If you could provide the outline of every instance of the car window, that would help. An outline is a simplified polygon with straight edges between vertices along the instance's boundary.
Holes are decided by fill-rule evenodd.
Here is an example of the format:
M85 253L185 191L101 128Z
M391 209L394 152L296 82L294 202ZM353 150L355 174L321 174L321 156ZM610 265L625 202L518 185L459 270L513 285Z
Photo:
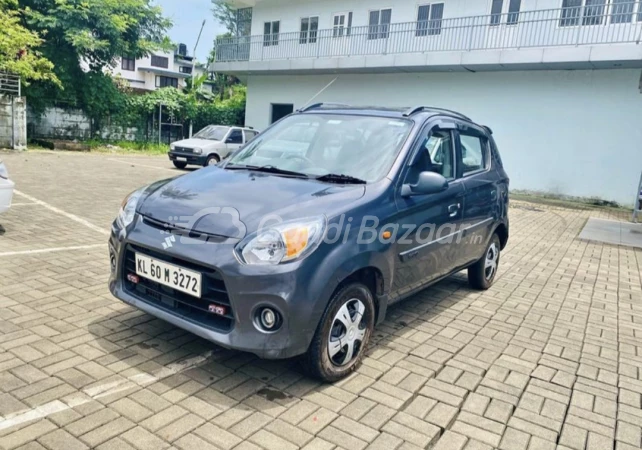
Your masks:
M245 134L245 142L248 142L252 140L257 134L255 131L248 130L244 130Z
M310 176L324 176L330 174L348 175L369 182L377 181L387 174L398 155L414 124L407 119L352 115L330 114L299 114L287 117L259 135L241 151L229 159L230 164L239 165L269 165L281 169L303 173Z
M452 179L455 177L454 154L454 141L450 131L440 130L432 130L422 141L419 151L412 165L409 173L407 182L412 184L416 182L420 173L425 171L429 171L437 173L448 179Z
M460 133L460 139L462 151L462 157L463 173L464 175L487 168L486 167L488 159L487 152L487 147L484 140L478 136L468 135L464 133Z
M204 128L197 133L193 136L194 138L220 141L224 139L230 127L216 126L211 125Z
M239 129L233 129L230 133L228 137L226 142L232 144L242 144L243 142L243 138L242 131Z

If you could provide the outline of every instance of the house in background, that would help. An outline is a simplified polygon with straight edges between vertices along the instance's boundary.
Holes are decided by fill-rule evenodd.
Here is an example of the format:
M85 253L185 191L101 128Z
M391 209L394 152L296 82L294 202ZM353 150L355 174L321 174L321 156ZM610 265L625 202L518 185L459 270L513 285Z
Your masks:
M142 91L153 91L160 88L167 87L184 88L185 80L192 77L192 70L196 71L193 76L199 76L207 73L206 67L198 63L194 64L194 57L188 55L186 44L179 44L175 52L158 52L139 59L123 57L118 59L115 66L109 71L115 76L119 76L128 81L131 88ZM212 92L212 85L209 81L204 84L203 89Z
M642 168L642 95L640 91L642 60L642 5L624 0L440 0L433 2L418 0L369 0L232 0L237 9L239 36L218 40L217 57L210 71L233 74L248 83L247 123L261 129L302 106L335 79L337 80L313 100L363 105L399 106L428 105L457 110L492 128L511 178L511 187L585 197L596 197L631 204Z

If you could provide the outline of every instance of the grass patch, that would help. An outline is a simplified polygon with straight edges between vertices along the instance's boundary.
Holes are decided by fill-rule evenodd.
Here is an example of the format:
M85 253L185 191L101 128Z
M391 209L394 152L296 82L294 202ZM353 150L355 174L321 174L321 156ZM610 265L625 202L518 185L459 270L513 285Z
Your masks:
M112 142L96 141L87 141L86 143L90 148L92 152L107 153L130 153L150 155L165 155L169 150L169 145L150 142L143 142L121 141Z

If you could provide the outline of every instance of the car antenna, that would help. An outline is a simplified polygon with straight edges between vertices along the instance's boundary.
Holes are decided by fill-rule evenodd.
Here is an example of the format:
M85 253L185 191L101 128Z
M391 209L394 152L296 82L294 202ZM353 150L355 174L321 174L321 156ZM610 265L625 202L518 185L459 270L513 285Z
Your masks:
M319 91L311 98L305 103L303 107L299 108L298 111L302 111L310 105L314 99L315 99L326 90L333 84L335 83L338 78L339 77L335 77L334 79Z

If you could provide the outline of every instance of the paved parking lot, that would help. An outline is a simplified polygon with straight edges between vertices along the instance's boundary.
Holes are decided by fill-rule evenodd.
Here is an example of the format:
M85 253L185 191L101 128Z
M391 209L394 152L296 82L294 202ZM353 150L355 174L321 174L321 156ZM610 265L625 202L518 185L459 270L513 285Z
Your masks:
M386 322L375 330L374 341L358 373L335 385L323 385L304 376L295 361L261 361L251 355L228 351L142 313L112 298L106 284L109 271L106 244L109 226L125 194L146 183L180 174L161 158L39 152L1 155L18 185L14 208L0 218L0 449L211 449L416 449L520 449L630 450L642 446L642 251L581 241L577 237L588 216L617 219L606 212L556 208L513 201L510 212L512 235L494 288L482 293L469 290L461 273L388 310Z

